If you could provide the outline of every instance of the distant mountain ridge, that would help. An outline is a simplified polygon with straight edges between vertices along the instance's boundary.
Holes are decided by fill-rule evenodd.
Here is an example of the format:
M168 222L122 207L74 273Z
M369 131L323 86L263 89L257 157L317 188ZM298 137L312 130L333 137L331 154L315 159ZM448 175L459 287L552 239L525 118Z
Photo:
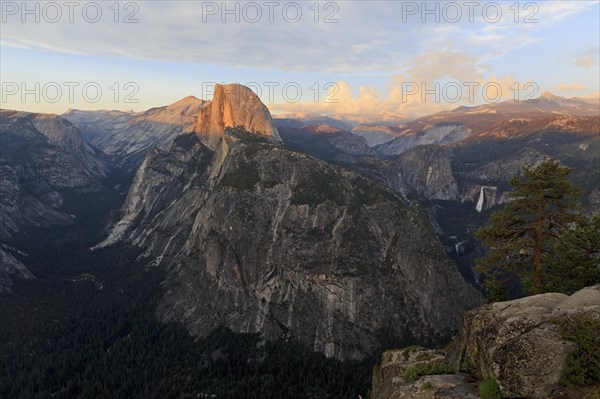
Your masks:
M502 102L471 107L461 106L451 110L397 123L392 120L379 122L375 114L372 119L350 120L337 116L312 115L307 113L281 114L273 118L274 126L251 126L250 130L265 130L277 140L278 129L300 129L311 126L327 125L365 138L367 145L387 155L395 155L417 145L436 144L448 144L461 141L469 136L476 137L492 128L496 124L518 118L530 120L565 115L591 117L600 115L600 99L567 98L545 93L533 100L516 102L512 100ZM211 121L209 115L212 101L205 101L189 96L170 105L151 109L144 112L104 111L89 111L69 110L63 116L77 125L86 141L110 155L136 159L135 167L139 166L144 153L151 147L165 149L177 134L191 130L196 123L201 109L205 108L201 123L208 124L197 130L222 132L225 126L233 127L233 121L224 122L232 111L223 111L219 121ZM215 85L217 101L227 96L222 93L232 92L234 96L242 96L255 103L258 98L249 88L246 93L241 85ZM260 112L264 115L269 110L265 108Z
M273 117L274 121L278 126L285 127L300 128L308 126L321 125L329 125L345 131L351 131L354 125L354 123L328 116L320 115L296 114L283 114L281 115L277 115Z
M137 113L118 111L90 111L70 110L61 116L77 125L88 142L110 156L123 163L133 170L137 169L148 149L153 147L166 149L175 136L192 127L195 122L200 109L208 103L193 96L189 96L169 105L150 109L146 111Z
M334 126L326 124L320 124L318 125L308 125L300 128L288 127L280 127L279 129L284 145L289 148L309 154L325 160L334 161L340 163L354 163L359 159L365 157L379 157L383 155L376 150L370 147L365 139L350 132Z
M56 115L40 114L0 109L0 241L0 292L10 291L14 274L24 278L33 278L33 274L17 259L17 255L22 255L19 248L14 247L11 243L15 236L33 228L61 225L70 225L75 222L74 217L63 210L63 206L67 193L73 192L86 193L99 191L101 186L100 182L107 175L107 167L92 148L85 143L77 127L67 120Z
M446 144L459 142L465 139L491 134L490 130L494 125L512 120L523 119L530 121L537 119L544 119L566 115L577 117L600 117L600 99L565 98L545 93L533 100L516 102L512 100L498 103L488 104L473 107L461 106L449 111L442 112L426 116L398 125L377 127L360 125L353 129L357 134L367 138L378 150L388 155L397 155L416 145L427 144ZM452 135L440 133L452 125Z
M560 114L566 114L578 116L600 116L600 101L575 98L569 99L553 95L549 93L544 93L538 98L528 101L518 101L510 100L498 103L485 104L473 107L462 106L450 111L442 112L419 118L406 124L413 132L417 132L440 123L461 123L474 134L490 127L494 124L505 120L519 117L526 118L535 118L548 117Z
M559 115L545 118L513 118L506 121L499 122L476 135L469 137L469 139L477 139L494 137L497 138L508 138L548 131L568 133L580 133L587 134L600 139L600 116L592 116L586 117L570 115Z

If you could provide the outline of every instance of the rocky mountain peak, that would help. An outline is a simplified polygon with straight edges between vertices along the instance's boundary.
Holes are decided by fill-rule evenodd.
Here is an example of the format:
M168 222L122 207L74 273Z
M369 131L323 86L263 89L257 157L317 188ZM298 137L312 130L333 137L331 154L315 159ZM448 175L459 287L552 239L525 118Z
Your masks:
M540 98L550 99L554 99L561 98L557 96L550 92L547 91L542 93Z
M226 128L241 127L250 132L271 138L274 143L282 143L281 139L268 109L251 89L239 84L232 84L222 85L216 84L213 99L207 105L200 109L195 127L195 131L200 137L203 142L213 149L217 146L219 140L224 134Z
M555 103L559 104L568 103L567 99L563 97L552 94L554 93L548 92L544 92L535 100L533 101L538 102Z
M32 113L20 111L16 111L3 109L0 113L2 117L3 124L9 125L18 124L31 124L40 133L51 143L67 150L77 151L84 145L78 130L73 124L57 115Z
M57 145L62 148L69 151L76 151L80 150L85 146L83 140L77 127L67 120L57 115L45 114L35 114L31 120L32 123L38 131L44 135L53 144Z
M206 101L197 98L193 96L188 96L169 105L160 107L153 108L147 111L136 114L132 121L133 124L142 122L144 123L149 121L172 125L178 125L183 129L187 126L193 124L198 113L201 108L208 104Z
M305 129L314 133L328 134L332 134L336 133L343 132L343 130L334 126L327 124L320 124L318 125L313 125L307 126L303 129Z
M190 95L179 100L165 107L166 111L178 110L182 113L187 113L188 110L193 110L197 111L200 107L204 106L207 102L198 98L194 96Z

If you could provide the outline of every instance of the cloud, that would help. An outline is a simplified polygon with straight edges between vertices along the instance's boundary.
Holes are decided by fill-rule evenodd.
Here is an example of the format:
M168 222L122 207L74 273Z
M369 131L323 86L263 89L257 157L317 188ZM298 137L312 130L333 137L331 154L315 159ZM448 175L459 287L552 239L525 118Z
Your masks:
M417 57L411 62L411 66L407 71L410 78L418 82L426 82L444 78L454 78L460 81L472 81L481 76L481 70L476 65L479 60L479 58L460 51L448 50L443 50L422 55Z
M394 11L355 2L337 2L337 8L325 7L325 3L318 3L318 15L313 4L306 2L278 2L272 10L259 1L261 17L257 22L252 22L254 15L243 11L246 6L245 2L200 2L178 1L131 2L139 7L135 14L138 23L114 23L114 6L108 2L95 2L102 6L102 18L96 23L86 22L80 5L74 14L74 23L69 23L67 10L63 10L63 18L57 23L49 23L42 18L38 24L33 16L27 16L26 23L21 23L21 14L7 15L2 25L2 45L88 55L123 57L127 58L178 61L203 64L273 68L288 71L313 71L343 73L394 69L418 45L417 34L426 28L419 24L414 32L392 19ZM372 30L369 20L379 20L388 24L384 29ZM299 20L290 19L299 4L300 10ZM118 18L122 20L132 10L122 11ZM36 2L39 8L40 1L27 4L30 10ZM239 10L228 15L227 10ZM288 3L297 6L285 8ZM327 18L333 23L324 23Z
M103 7L103 18L97 24L82 20L81 3L76 11L74 24L64 21L68 14L65 9L60 23L34 22L30 16L27 23L21 23L21 15L10 16L3 24L0 45L62 53L111 57L172 62L170 70L159 63L149 65L147 75L160 82L178 79L163 75L185 65L182 70L196 72L196 65L207 65L195 76L181 74L180 85L188 90L187 80L212 80L223 69L228 77L239 72L240 81L264 80L263 75L272 73L274 78L305 81L338 81L337 103L280 104L281 109L333 113L388 113L413 115L434 112L460 105L429 100L424 102L420 95L406 97L402 86L413 82L431 89L436 84L476 82L481 85L492 82L500 86L505 97L510 96L514 73L536 74L523 79L536 79L539 70L530 68L528 54L516 52L535 43L547 50L541 63L546 63L555 50L563 63L591 69L598 65L597 46L590 50L590 38L573 36L565 48L553 48L551 27L586 11L597 2L551 1L533 2L537 23L523 23L523 19L533 11L524 9L525 2L520 3L519 23L514 22L513 2L492 2L502 7L503 18L497 23L491 23L481 16L483 3L478 3L474 22L467 21L468 10L462 9L463 19L457 23L435 22L430 16L424 23L418 14L403 21L403 4L412 3L422 8L425 2L362 1L300 2L303 17L294 24L282 16L287 3L282 1L275 10L272 22L265 6L259 23L250 23L243 17L236 23L235 15L219 12L207 16L206 4L224 8L221 2L158 1L131 2L139 7L134 16L140 22L128 24L121 23L131 10L120 9L119 22L115 24L113 2L95 2ZM226 8L243 7L249 2L228 2ZM589 88L595 85L591 78L579 77ZM333 23L323 23L328 16L338 20ZM572 50L583 44L581 53ZM563 70L551 71L562 77ZM314 12L315 4L320 7L318 15ZM459 100L465 101L466 89ZM591 34L598 25L588 28ZM333 8L324 8L326 4L334 4ZM386 77L389 85L382 89ZM435 2L441 7L447 2ZM482 98L479 90L476 101Z
M342 80L338 82L328 90L327 96L317 102L291 103L286 103L276 104L273 108L276 110L288 112L304 112L318 114L343 114L366 115L378 112L380 100L380 94L371 86L360 86L358 96L354 96L348 83Z
M344 74L359 74L371 71L402 71L406 59L450 47L455 51L490 57L496 56L538 41L535 31L586 10L594 2L568 1L539 2L539 24L514 24L509 3L501 3L503 18L498 24L492 24L482 18L482 4L477 9L475 22L467 22L467 9L462 10L463 18L457 23L438 23L430 16L424 24L420 14L403 21L405 3L388 1L308 2L281 2L272 10L259 1L260 17L257 22L251 22L256 14L253 10L246 10L248 2L233 2L145 1L133 2L139 9L121 9L116 24L114 6L109 2L95 2L102 5L102 19L95 24L84 20L81 3L75 10L73 24L68 21L68 10L64 8L59 23L49 23L42 18L37 24L30 15L23 24L20 13L8 15L2 25L2 45L91 55L188 62L202 64L272 68L288 71L313 71ZM289 18L297 12L289 4L301 5L301 17L296 23ZM123 23L124 19L133 11L138 23ZM42 2L31 2L29 8ZM420 9L423 3L414 2ZM372 21L378 21L376 30ZM226 10L237 10L232 14Z
M597 62L595 58L592 56L586 56L575 60L574 63L577 66L583 68L591 68L595 66Z
M591 7L598 3L595 1L545 1L541 2L530 3L535 7L531 9L530 8L529 13L533 12L535 8L539 9L539 21L543 24L551 24L562 21Z
M588 69L597 66L600 58L600 44L596 44L591 46L587 46L579 49L571 54L570 58L575 66Z
M578 91L585 90L586 86L581 84L575 83L561 83L557 85L557 90L560 91Z
M491 11L486 18L480 8L486 8L485 2L476 2L479 12L475 12L475 23L467 24L457 24L451 29L445 29L444 25L434 30L444 35L445 41L452 43L452 48L462 50L479 56L482 61L489 61L523 48L546 40L548 30L560 23L597 5L595 1L559 1L525 2L491 2L494 6L488 9L493 10L499 7L501 18L496 22L491 22L489 16L493 16L496 11ZM443 48L435 46L441 39L428 41L432 46L428 51Z
M589 99L600 100L600 91L597 91L597 92L582 96L581 98Z
M380 92L370 86L361 86L357 95L354 95L348 83L342 80L337 82L335 91L329 90L330 97L337 101L330 103L278 103L272 108L277 112L299 112L317 114L356 116L380 115L381 117L392 115L405 118L411 118L455 108L460 105L479 105L483 100L485 95L494 98L499 95L498 101L510 99L513 94L514 76L497 77L493 75L487 77L488 65L480 65L478 58L461 52L447 50L443 52L423 54L409 61L411 66L404 75L395 75L391 77L384 92ZM489 84L489 93L483 89Z

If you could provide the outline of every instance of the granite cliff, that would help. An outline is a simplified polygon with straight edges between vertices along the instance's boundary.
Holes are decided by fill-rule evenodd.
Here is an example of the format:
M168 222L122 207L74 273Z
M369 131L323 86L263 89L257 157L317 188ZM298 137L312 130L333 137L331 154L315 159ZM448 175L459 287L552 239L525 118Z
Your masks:
M216 83L212 100L200 110L195 127L195 130L209 148L215 148L226 129L241 126L249 132L267 137L274 143L281 143L281 139L269 111L254 92L245 86L237 84L220 85Z
M481 302L481 295L462 279L455 265L445 257L443 249L419 207L410 205L393 191L349 170L282 147L269 115L253 101L235 104L222 87L217 89L211 105L201 109L195 132L177 136L168 151L154 149L149 151L132 184L120 219L100 247L120 242L129 244L144 250L140 259L167 270L164 296L157 310L160 320L183 322L193 334L205 335L219 325L224 325L237 332L259 332L267 338L290 336L298 339L311 348L337 358L363 358L371 354L389 339L440 345L457 329L462 313Z

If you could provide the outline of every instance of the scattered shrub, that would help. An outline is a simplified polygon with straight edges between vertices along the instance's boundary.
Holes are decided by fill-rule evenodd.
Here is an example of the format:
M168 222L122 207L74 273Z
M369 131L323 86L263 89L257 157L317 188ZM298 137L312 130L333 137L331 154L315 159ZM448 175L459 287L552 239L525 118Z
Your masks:
M487 377L479 386L478 391L481 398L486 399L502 399L500 388L498 383L493 377Z
M403 357L404 361L408 361L410 356L410 348L405 348L407 349L404 349L403 353Z
M406 369L403 374L403 378L408 381L415 381L421 377L425 375L454 374L454 370L446 364L439 362L423 364L418 364L413 366Z
M560 321L561 333L563 339L573 342L576 346L575 351L571 353L567 359L567 364L562 377L562 382L568 386L590 385L600 383L600 321L586 315L576 315Z
M416 360L419 361L423 361L430 360L432 356L430 355L432 354L425 352L421 352L423 353L419 353L416 357Z

